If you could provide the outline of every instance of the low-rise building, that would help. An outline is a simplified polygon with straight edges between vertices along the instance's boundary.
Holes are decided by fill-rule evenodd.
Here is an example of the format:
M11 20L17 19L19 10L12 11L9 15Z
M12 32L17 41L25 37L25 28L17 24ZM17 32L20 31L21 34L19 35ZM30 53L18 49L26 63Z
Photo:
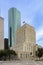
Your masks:
M36 43L36 33L34 27L31 26L26 23L16 31L16 43L11 49L15 50L17 53L19 58L22 59L30 59L34 57L35 55L35 48L34 47Z

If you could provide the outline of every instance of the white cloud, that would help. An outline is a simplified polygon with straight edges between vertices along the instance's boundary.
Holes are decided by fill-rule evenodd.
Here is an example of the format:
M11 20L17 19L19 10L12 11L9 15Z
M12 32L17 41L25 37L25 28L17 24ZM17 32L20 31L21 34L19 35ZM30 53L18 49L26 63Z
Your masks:
M36 43L42 46L43 48L43 27L41 28L37 31L36 32Z
M40 28L36 33L36 40L39 40L42 36L43 38L43 28Z

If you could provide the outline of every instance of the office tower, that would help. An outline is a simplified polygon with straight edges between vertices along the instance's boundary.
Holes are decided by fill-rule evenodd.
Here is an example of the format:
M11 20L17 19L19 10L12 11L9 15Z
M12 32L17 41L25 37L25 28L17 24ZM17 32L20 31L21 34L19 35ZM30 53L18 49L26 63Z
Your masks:
M3 49L4 49L4 18L0 17L0 50Z
M9 49L8 46L8 38L4 38L4 49Z
M9 45L10 47L14 45L16 42L15 40L16 36L15 37L16 33L16 31L19 27L20 29L21 23L21 15L19 11L15 8L10 8L8 12L8 21L9 25L8 23L9 32L8 30L9 36L8 34L9 40Z

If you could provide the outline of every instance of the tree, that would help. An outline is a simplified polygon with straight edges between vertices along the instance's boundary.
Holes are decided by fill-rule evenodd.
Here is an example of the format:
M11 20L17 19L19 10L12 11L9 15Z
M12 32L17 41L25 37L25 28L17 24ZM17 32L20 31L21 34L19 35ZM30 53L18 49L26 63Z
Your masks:
M0 60L7 60L8 59L9 60L14 58L14 60L17 55L16 52L12 50L7 49L5 50L0 50Z
M39 61L41 57L42 57L43 53L43 48L38 48L38 50L36 52L36 56L39 57Z

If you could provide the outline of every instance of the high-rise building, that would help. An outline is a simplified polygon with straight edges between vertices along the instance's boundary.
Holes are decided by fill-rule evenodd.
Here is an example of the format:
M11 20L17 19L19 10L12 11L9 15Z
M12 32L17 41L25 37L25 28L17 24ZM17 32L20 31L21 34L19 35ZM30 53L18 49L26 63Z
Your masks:
M3 49L4 49L4 18L0 17L0 50Z
M9 49L8 46L8 38L4 38L4 49Z
M9 32L8 30L9 36L8 34L9 40L9 45L10 47L14 45L15 43L15 39L16 35L15 37L17 29L20 28L21 24L21 13L15 8L10 8L8 12L8 21L9 25L8 23Z

